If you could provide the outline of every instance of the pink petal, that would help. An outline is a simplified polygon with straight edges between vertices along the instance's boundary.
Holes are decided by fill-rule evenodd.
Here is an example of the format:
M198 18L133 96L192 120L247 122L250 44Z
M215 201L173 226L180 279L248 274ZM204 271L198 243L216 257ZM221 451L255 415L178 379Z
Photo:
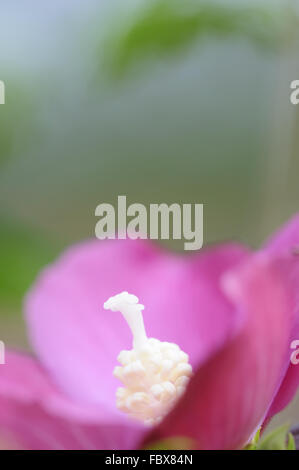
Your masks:
M263 248L266 252L275 255L290 255L296 252L299 252L299 214L297 214L286 224L266 242Z
M246 314L247 320L243 330L237 337L198 369L181 401L149 438L148 442L171 436L186 436L195 440L195 446L200 449L239 449L245 444L262 421L280 382L280 376L285 369L292 315L289 305L287 288L280 265L272 265L261 255L254 258L245 266L226 277L225 287L236 308Z
M32 357L9 352L6 356L6 364L1 366L0 385L0 435L15 448L37 449L132 449L138 444L144 433L144 429L137 425L116 414L112 415L103 407L82 407L78 404L69 400L56 389L50 382L46 374L36 361Z
M107 407L115 409L115 391L119 383L112 375L120 350L131 348L132 342L128 328L120 314L104 311L103 304L107 298L124 290L137 295L146 308L144 315L148 335L163 340L175 342L190 355L193 364L200 362L231 338L241 326L242 313L234 311L219 287L220 278L223 272L239 263L248 256L246 250L238 246L230 245L200 252L197 257L184 257L163 252L148 242L125 240L113 240L106 242L92 241L80 244L63 255L59 261L44 271L29 295L26 304L27 317L32 343L41 361L61 388L68 394L86 402L105 402Z
M299 340L299 214L294 217L267 242L263 250L271 256L293 258L293 265L289 272L289 281L293 286L293 300L294 322L289 343L290 345L293 340ZM299 386L299 367L289 362L289 366L278 392L268 413L267 420L280 411L289 403L294 396ZM294 350L289 349L289 358Z

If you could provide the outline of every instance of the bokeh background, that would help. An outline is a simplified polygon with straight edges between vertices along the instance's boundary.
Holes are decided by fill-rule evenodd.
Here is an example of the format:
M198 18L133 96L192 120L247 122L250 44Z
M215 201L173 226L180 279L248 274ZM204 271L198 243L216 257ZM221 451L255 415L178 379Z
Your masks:
M116 205L118 195L127 194L128 203L205 203L205 244L234 238L257 248L270 233L299 209L299 131L299 107L290 103L290 81L299 78L298 1L277 0L206 0L121 0L54 0L43 2L36 0L2 0L0 7L0 79L6 82L6 104L0 107L0 339L12 347L29 348L22 316L22 299L40 269L52 260L68 245L84 238L94 236L96 206L105 201ZM299 421L299 397L276 421L294 423ZM170 244L174 250L182 250L182 243Z

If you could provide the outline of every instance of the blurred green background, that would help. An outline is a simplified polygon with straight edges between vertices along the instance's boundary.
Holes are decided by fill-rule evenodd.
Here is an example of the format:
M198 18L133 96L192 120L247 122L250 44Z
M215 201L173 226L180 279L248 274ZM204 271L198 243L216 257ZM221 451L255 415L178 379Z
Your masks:
M235 239L256 247L277 227L299 209L299 157L299 107L290 104L290 81L299 79L298 54L298 1L272 1L128 0L72 0L40 2L36 0L2 0L0 10L0 79L6 83L6 104L0 107L0 338L13 347L28 347L22 317L22 298L40 269L71 243L94 235L95 207L102 202L116 203L118 195L127 194L128 202L205 203L205 243ZM292 422L299 421L299 405L295 403L279 420L289 416ZM182 243L172 247L181 250Z

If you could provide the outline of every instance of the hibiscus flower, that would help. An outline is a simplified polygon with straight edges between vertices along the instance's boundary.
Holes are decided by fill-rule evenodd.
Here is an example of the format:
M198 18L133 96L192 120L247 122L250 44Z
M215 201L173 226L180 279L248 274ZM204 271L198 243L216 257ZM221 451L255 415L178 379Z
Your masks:
M29 336L35 356L7 350L5 365L0 366L0 433L17 448L36 449L137 449L163 439L187 438L193 447L199 449L240 449L248 443L258 428L287 405L296 392L299 381L299 368L290 362L291 342L299 337L299 256L299 215L290 222L257 252L233 243L205 248L193 256L171 254L147 241L133 240L87 241L70 248L55 263L44 270L26 297L25 315ZM161 408L162 419L149 424L132 418L116 406L116 391L121 383L113 374L120 351L132 349L132 334L121 315L104 309L106 299L124 291L136 295L145 307L143 314L147 337L180 346L182 363L190 362L193 373L186 372L188 380L180 381L184 386L170 407Z

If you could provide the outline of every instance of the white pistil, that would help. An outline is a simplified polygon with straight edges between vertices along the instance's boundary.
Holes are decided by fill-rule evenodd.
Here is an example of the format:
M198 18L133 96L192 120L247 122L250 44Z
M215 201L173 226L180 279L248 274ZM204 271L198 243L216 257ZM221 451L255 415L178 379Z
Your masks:
M141 348L146 344L147 338L144 325L142 313L144 306L138 303L138 299L135 295L131 295L126 292L123 292L113 297L110 297L104 304L104 308L108 310L121 312L131 330L133 337L133 348L137 350Z
M116 402L118 408L133 417L143 421L147 424L154 424L159 422L170 410L179 396L184 392L192 373L192 366L188 363L189 357L175 343L163 342L153 338L147 338L144 325L142 313L144 306L138 303L138 298L125 291L108 299L104 304L104 309L121 312L132 332L133 338L133 349L128 351L122 350L117 358L121 366L114 367L114 375L125 385L117 389Z

